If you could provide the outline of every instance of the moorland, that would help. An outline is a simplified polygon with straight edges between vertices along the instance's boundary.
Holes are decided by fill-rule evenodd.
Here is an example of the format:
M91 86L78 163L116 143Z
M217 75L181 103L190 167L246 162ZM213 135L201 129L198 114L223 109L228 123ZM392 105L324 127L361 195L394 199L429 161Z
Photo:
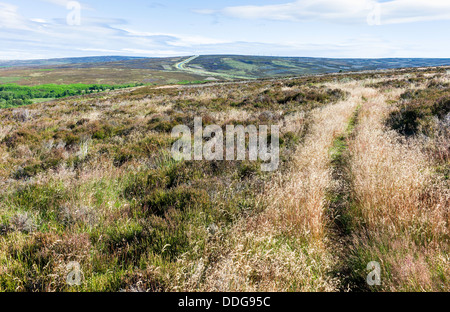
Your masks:
M291 78L253 79L249 81L216 81L193 85L177 84L181 81L205 80L182 70L170 74L185 75L171 85L146 85L116 90L91 86L93 92L66 94L45 102L15 105L0 110L0 291L450 291L449 220L450 70L447 66L371 72L331 74ZM170 133L177 124L193 127L193 119L201 115L204 125L278 125L280 129L280 166L276 172L262 172L260 161L175 161L169 152L174 140ZM85 73L86 68L43 71L13 67L2 69L2 74L23 71L52 75L60 70L65 72L65 84L81 82L67 74L73 69ZM381 285L367 285L367 265L374 260L381 265ZM68 264L78 262L82 273L81 285L67 285ZM33 86L35 81L30 78L24 85ZM85 84L99 84L88 77ZM122 83L144 83L133 79ZM120 84L117 80L104 83Z

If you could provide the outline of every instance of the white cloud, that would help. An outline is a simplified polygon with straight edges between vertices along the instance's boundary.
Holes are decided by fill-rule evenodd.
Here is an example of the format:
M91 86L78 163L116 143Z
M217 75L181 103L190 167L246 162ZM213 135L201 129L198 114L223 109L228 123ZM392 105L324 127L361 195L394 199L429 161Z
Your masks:
M168 44L173 45L171 46L189 47L197 45L211 45L218 44L231 43L231 41L223 40L219 39L209 38L201 36L196 36L188 35L184 36L182 35L178 35L176 39L171 41L168 41Z
M136 55L150 56L148 55L155 56L166 56L170 55L173 56L177 56L181 54L185 54L188 52L183 52L172 50L151 50L139 49L125 48L116 50L112 49L108 49L86 48L82 48L77 50L80 50L78 51L91 52L97 52L105 54L116 54L127 55L131 54Z
M101 55L105 54L112 55L161 56L188 55L192 54L192 50L201 45L212 45L227 42L225 41L201 36L151 32L139 32L126 29L128 22L122 19L84 17L81 25L73 26L68 25L63 17L56 19L26 18L19 14L19 7L0 2L0 44L2 48L0 57L8 59L41 58L44 54L45 58L75 56L90 54ZM64 1L46 0L55 3L63 5Z
M66 7L67 5L70 1L71 0L40 0L42 1L51 3L57 5Z
M205 14L214 14L218 12L217 10L207 9L194 9L192 10L194 13Z
M18 7L7 3L0 2L0 28L25 30L29 29L27 22L23 17L18 14Z
M364 19L376 4L376 0L300 0L298 1L274 5L261 5L263 6L254 5L227 7L221 10L196 10L195 12L203 14L221 14L227 16L246 19L257 19L280 20L300 21L314 19L340 20L349 19Z
M48 22L44 19L39 18L35 18L33 19L29 19L33 22L34 22L42 24L46 24Z
M247 34L255 29L243 29L242 35L238 32L227 34L223 32L201 31L205 35L187 34L181 26L180 33L162 32L147 32L143 29L133 30L129 29L137 26L122 19L108 18L98 18L83 16L81 26L68 26L64 15L56 19L46 18L26 18L20 15L18 6L0 2L0 58L14 59L31 58L44 58L95 55L106 55L165 56L203 54L238 54L339 57L391 57L395 56L416 57L442 57L449 49L448 40L441 40L437 49L435 44L425 44L425 37L413 38L402 35L397 40L390 36L376 32L369 38L361 36L367 31L344 33L337 36L325 35L292 36L294 31L291 24L285 31L289 36L281 34L255 37ZM367 17L378 2L374 0L297 0L289 3L267 6L246 6L230 7L219 10L197 10L203 14L218 14L245 19L259 19L301 21L317 20L344 23L366 23ZM428 0L395 0L380 3L381 23L388 24L433 20L450 19L450 1ZM64 6L68 1L62 0L40 0ZM320 25L317 35L326 32L328 26Z
M383 25L384 24L409 23L414 22L444 20L450 20L450 1L446 0L396 0L391 2L381 3L381 17Z
M196 10L195 12L203 14L221 14L226 16L244 19L260 19L294 21L323 20L328 21L346 23L366 23L369 17L378 14L381 24L407 23L410 22L440 20L445 20L450 19L450 1L446 0L394 0L387 2L379 2L375 0L298 0L298 1L274 5L265 5L259 6L255 5L227 7L220 10Z
M41 1L50 3L67 8L69 3L73 2L77 2L80 3L82 9L85 10L94 10L89 6L88 6L85 4L78 1L68 0L41 0Z
M133 49L123 49L122 51L127 53L131 53L135 55L157 56L178 56L181 54L185 54L188 52L183 52L172 50L153 50Z
M121 29L128 32L130 35L140 37L146 38L159 37L166 39L167 44L174 46L183 47L190 47L196 45L203 45L216 44L231 43L231 41L195 35L182 34L164 33L140 32L124 28Z

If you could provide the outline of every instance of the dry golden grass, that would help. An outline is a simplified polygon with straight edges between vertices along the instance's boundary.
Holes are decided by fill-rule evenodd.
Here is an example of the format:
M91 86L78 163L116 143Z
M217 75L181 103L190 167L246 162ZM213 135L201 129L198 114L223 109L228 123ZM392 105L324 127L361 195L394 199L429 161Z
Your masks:
M355 257L363 258L372 257L372 261L381 261L383 269L383 279L381 289L389 291L449 291L450 264L448 255L449 249L449 219L450 193L447 181L433 174L433 165L425 153L419 140L413 139L406 141L400 138L398 134L385 128L384 122L392 108L386 103L389 98L381 94L375 94L368 99L368 103L361 110L359 124L356 130L357 135L350 143L349 147L353 180L354 219L357 225L357 230L354 234L353 251ZM390 95L395 99L399 92Z
M182 278L187 281L184 290L219 291L337 291L338 281L330 273L336 260L332 250L328 250L328 234L326 230L329 221L326 215L327 203L326 192L332 182L329 151L335 139L345 131L349 120L360 103L363 89L355 85L347 88L352 91L352 96L348 100L313 111L310 122L311 126L302 144L298 148L286 172L274 176L259 199L260 204L268 207L261 213L238 223L229 235L231 241L219 242L220 246L210 247L221 249L216 261L206 268L202 258L198 263L186 263L192 275ZM296 131L301 131L304 126L304 116L296 115L294 119L287 123L288 128L298 127Z
M382 265L382 286L372 290L399 291L448 291L449 263L448 249L449 225L449 195L448 182L433 174L431 161L418 139L406 142L395 133L385 128L384 122L392 109L387 102L397 99L404 90L396 89L381 93L377 90L363 87L364 83L353 82L348 84L326 84L331 88L340 88L351 93L351 97L347 101L315 110L311 117L308 133L291 160L288 170L275 177L266 186L265 192L259 198L261 206L267 207L263 212L240 221L227 236L229 240L212 241L208 247L214 251L215 262L181 260L183 271L178 276L176 289L210 291L335 291L349 287L369 289L365 283L367 263L378 260ZM337 181L333 181L329 152L336 138L344 132L357 106L363 107L358 115L358 125L353 136L348 138L348 150L349 168L342 168L350 172L352 190L350 208L347 212L352 224L353 231L348 239L340 239L327 212L328 206L327 193ZM353 272L350 277L339 275L347 272L336 272L344 260ZM347 284L349 278L354 279L353 284Z
M72 291L64 282L67 261L79 260L85 275L79 291L326 291L357 290L380 291L449 291L449 213L450 199L447 170L450 143L445 126L433 136L404 137L386 127L386 118L397 108L396 101L408 88L425 89L432 80L444 84L450 76L430 70L428 77L416 71L381 74L367 74L228 84L215 84L189 87L153 88L145 87L103 96L72 98L0 112L0 290L33 291ZM170 129L180 123L191 125L194 116L203 116L205 122L220 124L277 124L281 126L282 149L280 171L266 175L250 162L174 162L168 153L172 141ZM378 260L382 267L382 285L373 288L366 285L367 263Z

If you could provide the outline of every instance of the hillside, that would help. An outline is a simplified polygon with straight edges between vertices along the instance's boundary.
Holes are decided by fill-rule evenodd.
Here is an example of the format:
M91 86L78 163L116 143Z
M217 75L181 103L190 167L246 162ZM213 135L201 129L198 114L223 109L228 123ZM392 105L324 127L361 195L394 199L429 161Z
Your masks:
M97 57L60 58L50 59L24 60L12 60L10 61L0 60L0 68L15 67L28 67L66 65L83 64L90 64L101 63L114 62L127 61L131 60L142 59L138 57L116 56L101 56Z
M319 291L450 291L449 161L450 141L450 71L444 67L355 74L337 74L289 79L257 80L246 82L211 83L200 85L146 86L78 96L0 110L0 291ZM228 125L279 126L280 157L278 170L271 172L261 170L262 161L173 160L171 149L176 139L170 135L176 125L185 125L190 131L195 129L195 117L201 117L204 125L216 125L223 130ZM214 65L211 58L197 58L183 68L201 65L204 70L231 71L221 65ZM381 285L367 285L367 276L378 264L382 281ZM75 265L82 271L79 285L72 286L66 281ZM222 60L232 68L240 59ZM210 136L203 141L205 145L213 140ZM245 72L253 71L250 63ZM268 63L266 73L272 72Z
M212 55L210 56L201 56L189 63L188 68L194 69L198 68L211 72L228 75L229 77L240 76L258 78L294 76L343 72L351 72L371 70L377 70L401 68L425 67L450 65L450 59L348 59L313 58L279 57L253 56L234 56Z
M128 84L132 83L157 84L170 84L218 80L250 79L301 76L319 74L403 68L441 66L450 65L450 59L341 59L251 56L221 55L209 55L207 56L155 58L116 57L112 56L104 57L54 59L46 60L0 62L0 83L16 83L22 85L31 85L55 83L60 84Z

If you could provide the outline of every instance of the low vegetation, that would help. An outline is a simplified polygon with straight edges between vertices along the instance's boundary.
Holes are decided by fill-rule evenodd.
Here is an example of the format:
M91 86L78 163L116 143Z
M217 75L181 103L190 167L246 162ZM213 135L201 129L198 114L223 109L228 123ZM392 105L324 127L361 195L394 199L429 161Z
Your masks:
M196 85L148 86L95 95L84 95L0 110L0 291L450 291L448 154L449 150L448 100L450 76L441 69L421 70L401 70L394 72L356 74ZM260 162L240 161L174 161L170 153L173 126L183 124L192 128L194 117L202 117L204 125L280 125L281 164L277 172L261 172ZM381 286L367 286L367 263L377 261L381 266ZM73 262L80 264L82 275L80 286L71 286L66 282Z
M169 274L174 278L184 270L180 258L197 260L200 255L208 256L209 241L227 233L235 222L262 209L255 199L264 189L264 182L271 176L260 171L260 164L247 161L233 162L175 162L169 153L173 139L170 134L173 127L179 124L192 125L194 117L203 116L203 124L284 125L281 135L282 160L286 163L303 133L303 122L311 109L333 103L346 97L345 91L320 87L285 87L283 82L276 83L260 82L246 85L212 86L201 88L176 87L169 89L143 88L94 99L81 97L1 111L1 182L8 186L1 194L2 253L0 257L1 267L9 272L0 278L0 287L5 290L44 291L69 289L62 274L68 261L78 261L83 268L84 284L77 290L104 291L127 289L175 290L177 286L165 278ZM206 249L195 254L190 253L194 248Z
M0 86L0 108L5 108L14 107L32 104L37 99L52 99L87 94L96 93L108 90L113 90L134 87L138 86L138 84L115 85L96 85L98 84L90 85L82 84L60 85L52 84L33 86L20 86L16 84L5 84Z

